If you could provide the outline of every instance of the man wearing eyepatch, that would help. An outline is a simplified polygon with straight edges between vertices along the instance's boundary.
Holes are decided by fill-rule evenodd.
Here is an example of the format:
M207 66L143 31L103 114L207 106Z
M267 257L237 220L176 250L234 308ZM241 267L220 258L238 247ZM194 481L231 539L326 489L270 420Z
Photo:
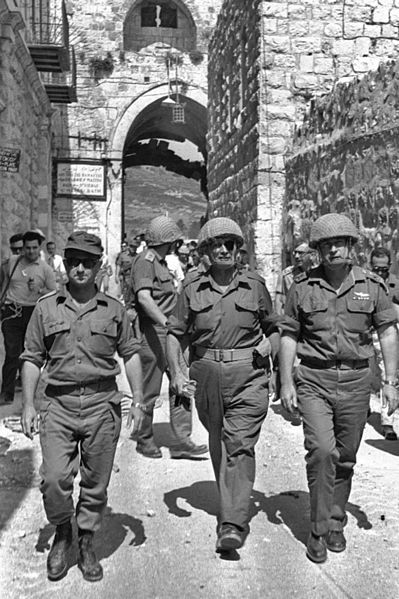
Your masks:
M265 370L270 354L277 351L278 335L272 312L272 303L263 279L255 272L239 268L236 261L237 253L245 240L238 224L229 218L220 217L209 220L200 231L198 242L200 252L205 252L211 264L205 272L199 270L187 279L174 312L169 318L167 344L168 361L171 373L171 385L179 396L194 394L199 417L209 434L209 448L220 497L216 548L217 552L236 550L242 546L248 533L250 499L255 476L255 448L268 407L268 377ZM189 379L181 366L180 353L188 344L191 356Z
M73 484L76 473L80 472L80 495L76 508L79 548L78 565L85 579L92 582L100 580L104 574L93 548L93 535L100 527L107 500L107 490L121 425L120 395L116 385L116 376L120 371L115 352L124 360L127 377L136 402L142 401L142 377L139 353L140 345L134 335L124 308L118 300L98 291L94 281L100 267L103 250L100 238L84 231L78 231L71 234L67 241L64 262L68 279L66 289L46 295L36 305L28 327L22 356L23 410L21 421L24 434L32 440L36 427L35 392L43 365L47 384L40 406L40 438L42 451L41 488L47 518L56 528L55 536L47 561L47 573L50 580L61 580L68 571L68 555L72 544ZM128 418L128 426L132 421L133 409Z
M372 250L370 257L370 267L372 271L383 279L388 290L388 293L399 318L399 279L394 273L390 272L391 268L391 260L390 253L387 249L379 247ZM381 423L382 431L386 440L393 441L398 439L393 427L394 419L393 415L388 416L388 406L381 402ZM375 331L373 334L373 342L376 356L376 360L381 374L381 380L385 379L385 373L380 344L378 339L378 335ZM380 390L380 397L382 401L382 390Z

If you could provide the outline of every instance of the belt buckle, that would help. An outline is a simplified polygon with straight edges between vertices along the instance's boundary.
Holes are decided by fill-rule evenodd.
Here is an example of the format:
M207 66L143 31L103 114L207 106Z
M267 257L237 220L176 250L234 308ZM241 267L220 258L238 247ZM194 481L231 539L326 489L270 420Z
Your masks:
M342 367L343 363L342 360L337 360L336 363L336 369L342 369Z
M219 349L218 352L218 361L219 361L223 362L224 360L224 351L223 349Z

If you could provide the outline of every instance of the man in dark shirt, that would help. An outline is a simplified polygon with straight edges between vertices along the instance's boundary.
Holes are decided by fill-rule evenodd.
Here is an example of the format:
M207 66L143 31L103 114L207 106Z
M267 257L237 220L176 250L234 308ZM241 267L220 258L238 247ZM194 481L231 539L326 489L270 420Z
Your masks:
M319 250L321 265L315 269L297 276L288 294L284 317L279 325L282 330L280 361L282 403L288 411L295 412L298 408L303 421L311 515L311 530L307 545L307 557L319 564L327 559L327 549L338 553L345 550L346 542L343 530L347 519L345 509L349 498L356 456L367 417L370 393L370 376L369 359L373 356L372 328L378 331L385 367L384 398L389 404L391 413L398 405L396 386L397 350L396 315L382 280L371 272L352 265L352 245L358 240L358 232L350 219L341 214L325 214L313 223L310 235L310 246ZM296 374L296 387L293 378L293 363L297 352L301 361Z
M23 236L23 253L14 255L0 268L0 286L2 290L4 305L2 311L2 328L5 350L5 358L2 370L2 381L0 397L0 403L12 403L14 399L16 377L19 366L19 358L23 348L25 334L32 312L37 301L40 297L56 288L56 281L54 272L40 257L40 252L42 237L37 231L28 231Z
M134 435L137 442L136 451L148 458L162 458L162 453L153 438L153 412L156 400L161 392L162 379L167 367L165 351L168 320L176 305L177 294L173 279L165 260L173 245L182 235L180 230L172 220L165 216L155 217L150 223L146 235L148 249L139 254L133 263L131 277L132 289L136 299L135 303L143 338L140 352L143 368L144 398L144 407L136 413ZM195 445L191 439L192 425L191 413L182 405L177 403L174 395L170 393L170 419L172 430L179 444L171 450L171 458L190 458L199 456L207 452L207 445Z
M209 220L200 231L198 243L201 250L206 252L210 260L210 268L190 277L184 287L168 326L168 361L171 371L171 385L179 395L191 394L196 386L195 400L200 420L209 433L209 445L212 462L220 494L220 510L216 551L226 551L241 548L248 533L250 499L255 475L255 448L268 407L268 378L264 370L273 347L277 350L278 336L272 315L272 303L263 279L256 273L238 268L236 262L237 252L244 240L239 225L228 218L220 217ZM189 379L181 368L180 355L188 343L192 358Z
M36 420L34 397L41 369L44 365L47 385L40 412L40 438L42 451L41 486L45 510L50 523L56 526L56 535L46 563L49 580L60 580L68 571L68 552L72 542L73 480L80 470L80 495L76 510L79 546L78 564L86 581L99 581L103 574L92 545L93 533L99 529L107 500L107 490L121 425L120 395L117 388L115 378L120 369L114 355L116 351L124 360L126 372L135 403L130 412L128 422L130 427L135 411L142 401L142 380L138 341L134 336L124 308L119 301L98 291L95 284L103 249L99 237L79 230L69 236L65 249L65 266L69 282L65 291L54 292L41 299L33 312L26 335L22 374L23 398L22 428L27 437L32 438Z

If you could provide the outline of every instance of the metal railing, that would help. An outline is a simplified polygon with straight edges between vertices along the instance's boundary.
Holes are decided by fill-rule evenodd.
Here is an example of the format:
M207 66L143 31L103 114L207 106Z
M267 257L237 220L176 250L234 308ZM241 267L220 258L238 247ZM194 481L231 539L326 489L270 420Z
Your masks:
M69 27L65 2L64 0L19 0L20 6L26 25L25 37L27 45L36 45L40 46L47 45L53 45L63 47L69 47Z

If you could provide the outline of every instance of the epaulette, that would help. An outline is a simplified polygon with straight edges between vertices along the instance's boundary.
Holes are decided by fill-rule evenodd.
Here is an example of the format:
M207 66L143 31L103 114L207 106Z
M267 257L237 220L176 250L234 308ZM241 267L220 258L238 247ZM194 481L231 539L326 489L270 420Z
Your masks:
M289 266L287 266L284 270L283 268L282 275L284 275L289 274L293 272L293 266L291 265Z
M183 287L184 288L200 279L201 277L204 273L203 271L193 270L187 273L182 283Z
M255 271L251 270L247 270L245 271L241 271L241 274L246 275L248 278L259 281L263 283L265 283L265 279L260 274Z
M153 263L156 257L153 251L151 250L147 250L146 255L145 254L144 259L149 261Z
M113 300L113 301L122 306L124 306L124 304L117 298L113 296L106 292L101 292L103 295L107 297L107 299Z
M294 281L295 283L299 283L299 282L303 281L308 278L308 274L306 272L302 272L300 273L294 277Z
M57 294L58 292L57 290L53 290L40 297L37 301L38 302L39 302L47 298Z
M363 268L362 271L366 276L368 278L375 281L376 282L381 284L382 283L385 287L385 283L383 279L378 275L372 271L366 268Z

